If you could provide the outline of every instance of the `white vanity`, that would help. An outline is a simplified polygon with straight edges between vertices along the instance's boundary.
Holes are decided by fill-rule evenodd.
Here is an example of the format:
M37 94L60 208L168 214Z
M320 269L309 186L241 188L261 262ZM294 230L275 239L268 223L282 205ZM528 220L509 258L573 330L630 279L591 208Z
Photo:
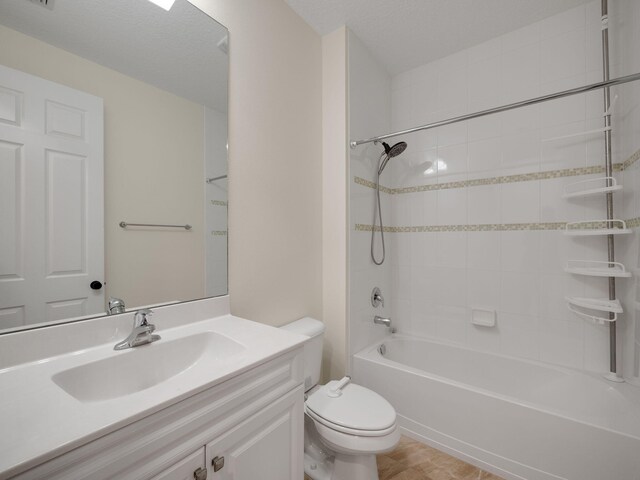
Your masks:
M161 340L122 351L113 351L114 344L129 334L133 315L125 314L115 317L0 336L0 479L168 479L300 480L303 476L303 379L302 336L229 315L227 296L211 299L158 308L153 319Z

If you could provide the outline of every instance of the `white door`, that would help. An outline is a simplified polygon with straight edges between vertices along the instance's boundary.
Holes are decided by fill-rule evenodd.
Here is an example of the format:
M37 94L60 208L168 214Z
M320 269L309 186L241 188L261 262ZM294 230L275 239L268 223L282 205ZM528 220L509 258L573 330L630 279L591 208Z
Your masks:
M103 169L103 102L100 98L0 65L0 329L91 314L104 311L104 289L91 289L92 281L104 282Z

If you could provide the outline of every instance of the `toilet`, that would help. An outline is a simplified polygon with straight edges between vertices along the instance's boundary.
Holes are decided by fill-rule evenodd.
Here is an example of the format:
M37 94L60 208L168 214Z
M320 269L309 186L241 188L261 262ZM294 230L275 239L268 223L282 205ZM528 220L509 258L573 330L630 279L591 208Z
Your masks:
M389 402L375 392L351 382L349 377L332 381L323 386L318 385L321 365L324 324L317 320L306 317L286 325L280 328L311 338L304 346L305 402L304 468L307 475L314 480L378 480L376 459L375 455L393 450L400 440L400 433L396 425L396 412Z

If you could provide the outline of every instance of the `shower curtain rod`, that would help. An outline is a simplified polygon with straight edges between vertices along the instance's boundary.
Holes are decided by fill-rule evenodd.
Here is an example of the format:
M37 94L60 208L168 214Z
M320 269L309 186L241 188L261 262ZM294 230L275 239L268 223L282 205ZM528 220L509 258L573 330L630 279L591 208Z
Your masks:
M379 142L386 139L419 131L426 130L464 121L488 115L507 111L544 102L617 85L640 80L640 73L634 74L575 88L522 101L473 113L460 116L412 128L363 140L351 141L350 145L352 149L360 145L373 142Z

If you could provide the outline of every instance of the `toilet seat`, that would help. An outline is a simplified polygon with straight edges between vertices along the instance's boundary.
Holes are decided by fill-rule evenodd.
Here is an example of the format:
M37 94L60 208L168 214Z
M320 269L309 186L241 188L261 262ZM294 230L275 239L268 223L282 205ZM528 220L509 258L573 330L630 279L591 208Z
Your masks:
M364 387L351 383L342 388L340 396L329 395L330 390L339 382L333 381L319 388L306 399L305 406L305 411L313 420L333 430L349 435L371 437L380 437L392 433L396 427L396 414L394 408L382 397L376 393Z
M319 416L309 409L305 407L305 413L316 422L321 424L326 427L340 433L356 436L377 437L386 435L393 432L396 428L395 424L383 430L362 430L345 427L331 422L324 418Z
M390 432L383 435L373 436L364 436L340 432L314 419L309 414L309 417L313 423L318 434L321 442L335 452L348 455L374 455L392 451L396 446L400 439L400 430L394 425Z

